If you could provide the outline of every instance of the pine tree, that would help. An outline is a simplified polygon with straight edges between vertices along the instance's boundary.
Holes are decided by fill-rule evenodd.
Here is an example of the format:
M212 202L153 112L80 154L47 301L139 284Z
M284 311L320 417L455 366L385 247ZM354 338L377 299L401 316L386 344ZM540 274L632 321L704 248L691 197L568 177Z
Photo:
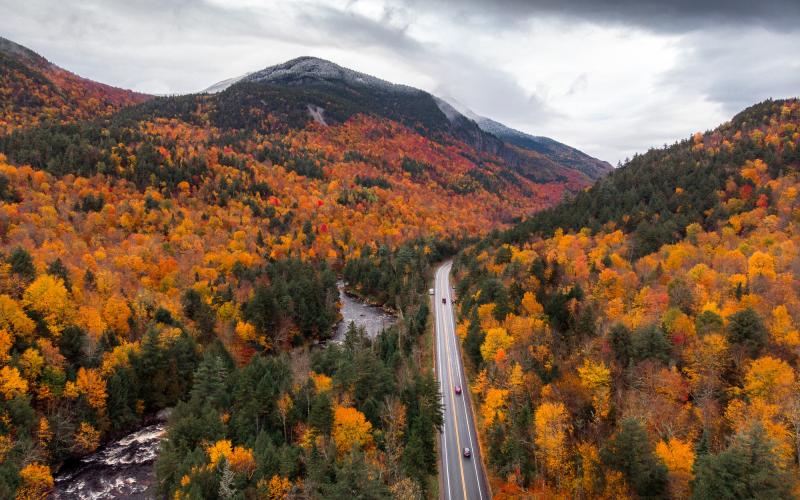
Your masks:
M749 429L736 436L728 449L717 455L708 455L698 456L695 469L692 498L720 500L759 498L792 498L791 482L786 472L778 463L771 449L771 444L761 424L755 424Z
M727 338L731 343L742 345L750 352L751 356L756 356L766 343L768 339L768 332L763 322L758 314L753 309L748 307L747 309L733 314L728 319Z
M654 452L654 447L642 425L636 419L628 418L621 423L619 431L607 444L601 452L601 458L606 465L622 473L637 494L643 498L665 498L667 493L667 468Z

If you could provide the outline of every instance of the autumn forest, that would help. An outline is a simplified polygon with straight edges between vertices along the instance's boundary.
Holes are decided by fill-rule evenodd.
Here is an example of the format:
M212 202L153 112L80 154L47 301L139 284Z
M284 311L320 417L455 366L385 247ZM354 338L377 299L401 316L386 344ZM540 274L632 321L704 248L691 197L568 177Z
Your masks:
M442 390L433 367L435 330L428 291L437 265L453 259L456 326L489 485L494 498L793 498L800 494L800 100L768 100L744 110L717 128L636 156L616 169L572 153L555 154L499 139L463 116L453 119L430 94L347 81L278 82L240 81L219 92L159 97L123 90L79 77L14 42L0 38L0 498L40 499L52 494L59 472L162 415L168 415L149 494L156 499L422 498L441 496L439 438L443 425ZM399 320L374 338L352 323L342 342L330 340L341 317L339 282L355 297L391 312Z

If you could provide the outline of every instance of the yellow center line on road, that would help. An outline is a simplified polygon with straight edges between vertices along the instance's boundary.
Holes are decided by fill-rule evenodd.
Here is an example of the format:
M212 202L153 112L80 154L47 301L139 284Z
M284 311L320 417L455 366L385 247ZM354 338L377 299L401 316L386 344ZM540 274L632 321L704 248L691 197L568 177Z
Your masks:
M452 413L455 419L455 428L454 430L458 447L459 455L459 467L461 479L463 495L464 499L468 498L463 466L463 460L460 456L462 451L459 434L458 412L455 407L455 403L453 402L451 414ZM452 382L453 378L452 376L451 363L450 344L445 337L445 349L447 353L447 363L448 379ZM443 333L446 335L443 328ZM452 389L449 387L448 391Z

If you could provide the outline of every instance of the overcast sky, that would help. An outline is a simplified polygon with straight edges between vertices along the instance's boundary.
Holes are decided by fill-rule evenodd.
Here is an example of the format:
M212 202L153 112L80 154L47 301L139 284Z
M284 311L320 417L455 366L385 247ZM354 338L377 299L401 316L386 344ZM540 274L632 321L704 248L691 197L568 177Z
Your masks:
M532 134L552 137L614 164L636 153L686 137L693 131L711 129L748 105L770 97L787 97L800 95L800 1L796 0L486 0L330 0L280 1L258 0L53 0L0 0L0 34L32 49L66 69L101 82L150 93L183 93L201 90L219 81L304 55L312 55L395 82L411 85L454 100L478 113Z

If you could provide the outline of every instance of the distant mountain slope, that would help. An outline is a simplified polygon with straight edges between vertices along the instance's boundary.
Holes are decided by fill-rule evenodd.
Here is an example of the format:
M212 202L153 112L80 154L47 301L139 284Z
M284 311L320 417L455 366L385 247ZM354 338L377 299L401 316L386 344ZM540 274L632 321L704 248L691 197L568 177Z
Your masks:
M476 115L472 117L481 129L494 135L505 142L519 147L537 152L561 164L583 172L592 179L598 179L614 169L609 163L590 156L583 152L547 137L530 135L488 118Z
M16 128L32 125L44 120L53 120L65 122L92 118L111 114L126 106L143 102L151 96L121 89L82 78L51 63L31 50L4 38L0 37L0 134L7 133Z
M541 182L565 179L572 170L586 176L586 182L596 180L612 168L608 164L547 138L539 138L536 147L521 142L508 131L516 132L498 123L482 118L480 122L459 111L444 101L424 91L407 86L396 84L313 57L301 57L237 78L229 79L209 87L206 92L220 92L233 86L247 87L248 83L318 91L317 102L294 106L303 119L309 120L309 106L314 106L316 119L328 117L335 121L343 120L356 112L371 113L403 123L438 139L441 133L445 133L465 142L477 150L499 156L526 177ZM495 130L482 126L481 121L498 124ZM502 131L500 136L494 131Z

